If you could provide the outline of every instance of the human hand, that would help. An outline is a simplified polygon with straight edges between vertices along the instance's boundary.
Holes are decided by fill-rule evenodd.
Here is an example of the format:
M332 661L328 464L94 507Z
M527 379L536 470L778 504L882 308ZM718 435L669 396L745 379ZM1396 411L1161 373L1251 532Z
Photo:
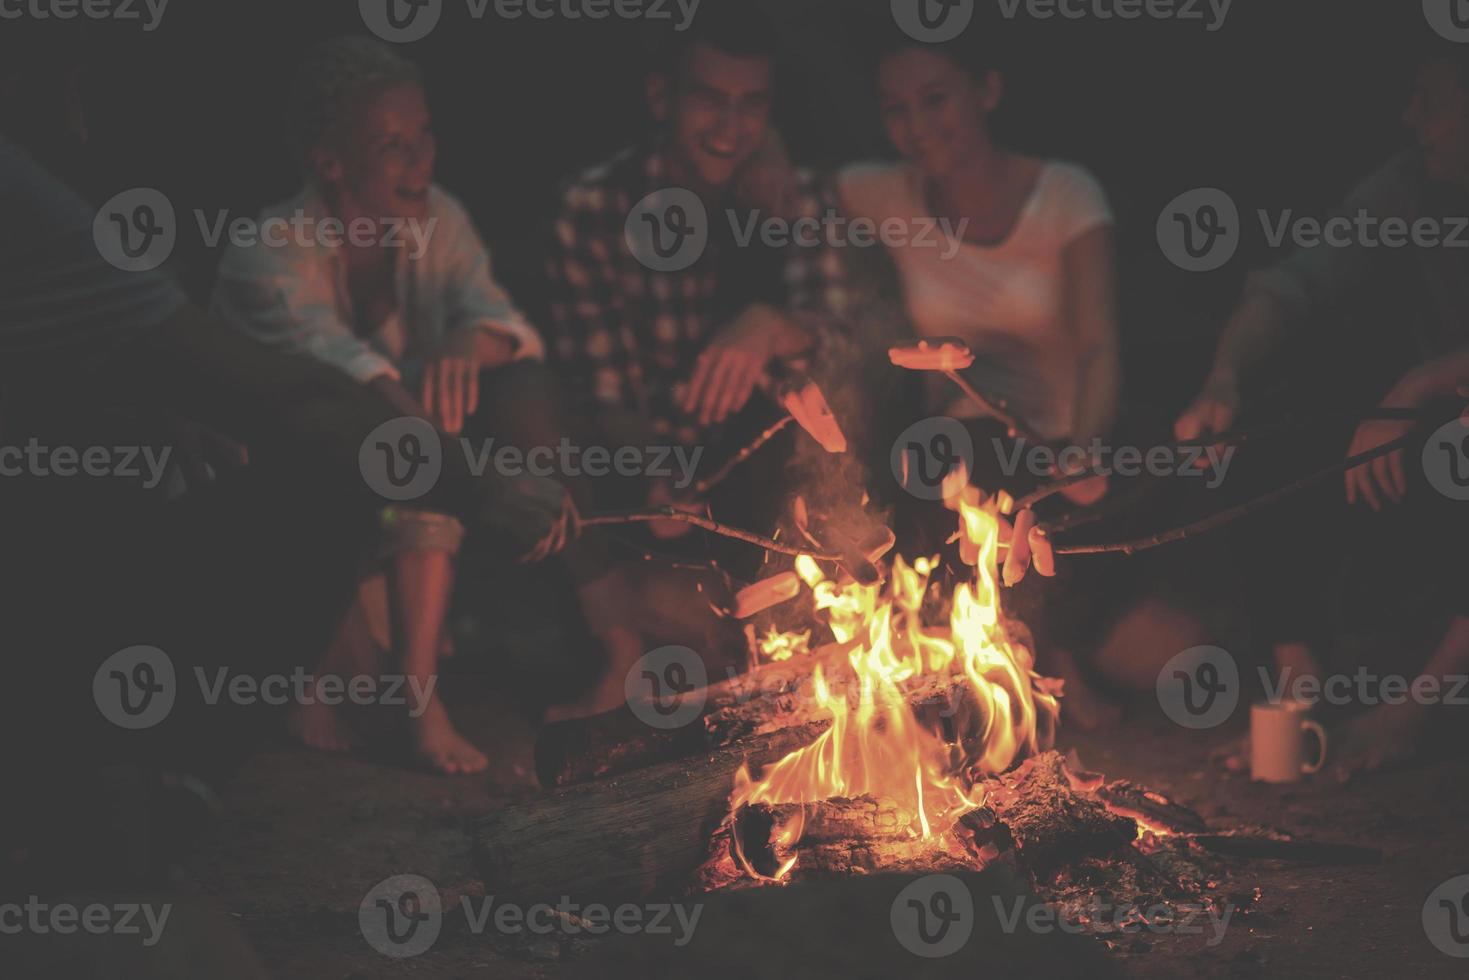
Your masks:
M426 363L421 391L421 402L429 418L440 430L449 435L457 435L462 432L466 421L478 410L480 373L486 364L485 353L493 355L498 347L508 348L509 356L513 356L513 344L509 339L481 330L462 330L451 335L437 354Z
M1090 507L1101 501L1110 490L1110 477L1100 473L1070 485L1060 492L1063 497L1080 507ZM1076 477L1100 468L1100 461L1088 455L1084 449L1079 453L1063 450L1058 454L1054 475L1064 478Z
M529 476L499 478L485 505L484 524L503 538L517 561L524 563L537 563L561 552L580 532L580 518L573 500L563 485L548 478Z
M1348 471L1344 478L1348 503L1366 502L1375 512L1382 509L1384 499L1395 504L1400 504L1408 492L1403 452L1402 448ZM1371 452L1405 437L1413 431L1415 424L1412 420L1368 420L1358 427L1347 451L1348 458ZM1418 409L1423 407L1427 400L1415 384L1415 376L1411 373L1402 379L1384 399L1379 407L1386 409Z
M696 417L702 427L721 423L744 408L774 354L776 338L781 328L781 314L768 307L757 305L748 309L722 330L699 357L693 375L683 395L680 407L686 413Z
M1404 453L1402 448L1348 471L1344 477L1348 504L1356 504L1360 499L1375 511L1381 511L1384 498L1394 504L1400 504L1408 491L1404 464ZM1347 453L1348 458L1373 451L1409 434L1413 428L1413 422L1406 421L1374 420L1366 422L1357 428Z
M1233 426L1240 412L1241 398L1237 381L1231 375L1214 375L1208 380L1200 393L1175 423L1175 436L1182 442L1192 442L1205 439L1209 436L1225 433Z
M706 505L692 500L681 500L675 497L669 485L665 481L659 480L652 483L646 500L650 509L670 507L686 513L703 514L706 510ZM693 525L682 521L664 520L649 523L649 531L659 540L675 540L685 536L693 530Z

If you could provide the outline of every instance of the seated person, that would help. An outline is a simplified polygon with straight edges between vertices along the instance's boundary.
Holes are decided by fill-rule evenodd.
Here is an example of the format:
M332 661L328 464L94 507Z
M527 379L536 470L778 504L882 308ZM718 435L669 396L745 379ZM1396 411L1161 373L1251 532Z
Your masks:
M1469 251L1447 247L1382 248L1356 239L1349 244L1305 248L1253 278L1224 331L1203 390L1175 424L1181 440L1205 439L1234 427L1244 406L1244 381L1311 320L1363 299L1365 289L1391 299L1393 319L1367 331L1395 344L1395 359L1419 364L1402 376L1379 402L1385 408L1423 409L1436 397L1452 393L1469 332ZM1443 513L1443 498L1421 483L1422 467L1406 466L1401 451L1346 473L1344 500L1375 513L1371 520L1326 514L1317 506L1308 546L1294 549L1309 567L1290 561L1252 562L1248 575L1260 584L1258 599L1271 636L1276 667L1284 674L1322 676L1325 667L1313 626L1292 610L1311 609L1302 584L1326 580L1337 563L1318 552L1350 544L1362 568L1391 568L1398 583L1419 582L1425 592L1455 592L1464 584L1461 576L1409 576L1410 570L1434 568L1430 555L1458 542L1441 521L1459 519ZM1418 146L1397 156L1355 190L1339 213L1353 223L1364 212L1380 222L1395 218L1411 229L1418 220L1465 214L1469 201L1469 73L1461 51L1455 46L1425 52L1403 120L1417 136ZM1427 719L1423 706L1412 703L1379 706L1352 721L1340 754L1347 769L1407 757L1417 750ZM1428 671L1469 664L1469 626L1460 614L1443 630ZM1411 433L1412 423L1371 421L1360 424L1345 451L1350 458ZM1460 591L1441 600L1466 614L1466 596ZM1398 546L1414 549L1404 564L1388 560ZM1443 552L1441 570L1457 567L1459 558ZM1293 541L1300 543L1305 530L1294 527ZM1420 442L1405 457L1416 463Z
M892 249L912 326L920 337L959 337L978 355L969 377L982 392L1004 402L1043 439L1084 445L1109 432L1116 413L1120 383L1113 278L1113 219L1104 192L1093 176L1076 164L1024 156L997 143L989 125L1003 93L1003 77L975 46L923 45L910 41L887 48L878 59L876 83L884 125L901 161L851 166L838 176L839 193L847 215L875 219L936 219L962 235L956 251L917 243ZM979 410L949 382L926 391L925 409L959 418L979 418Z
M783 153L772 127L774 30L759 14L735 4L707 5L690 29L677 35L646 80L647 103L656 127L650 137L568 183L553 227L548 266L553 357L566 389L580 394L579 419L606 446L714 446L710 458L737 440L732 429L774 367L811 349L814 329L786 305L782 256L739 245L727 214L767 200L776 215L813 210L810 175L797 174L795 187L781 181ZM709 244L697 261L683 271L655 271L634 255L624 230L632 210L648 195L667 188L682 188L698 195L709 217ZM623 674L646 651L638 606L633 602L623 569L584 587L584 609L611 658L604 685L570 713L608 709L623 702ZM621 507L663 506L674 501L674 489L658 481L640 481L633 487L597 486L602 499L622 491ZM748 180L771 193L748 190L745 178L754 173L778 175L776 181ZM678 524L654 531L663 537L689 530ZM811 272L807 288L815 291L819 273ZM685 604L703 610L707 600ZM774 157L777 165L756 166Z
M212 311L260 342L316 359L386 398L405 416L426 418L446 434L459 435L478 409L481 387L498 383L489 371L542 356L542 343L492 277L488 253L461 205L433 182L436 144L419 70L380 41L348 37L324 43L300 68L291 104L298 153L306 169L307 184L294 198L266 210L262 218L304 219L305 241L231 248L223 260ZM462 528L452 520L419 514L395 522L381 546L386 572L386 603L381 573L365 576L360 596L323 663L320 674L365 674L384 641L401 671L429 690L440 654ZM486 757L456 731L436 693L409 712L413 748L420 762L443 773L474 773L486 768ZM349 721L337 709L320 704L296 708L291 727L304 742L319 749L344 750L355 744ZM341 246L324 244L315 237L331 220L341 229L368 228L371 234L349 233Z
M8 585L7 632L16 649L26 650L26 684L11 686L0 729L15 751L4 754L5 783L30 804L4 808L0 831L12 845L6 872L11 881L82 893L156 890L178 853L177 813L160 806L160 797L118 779L119 766L147 775L166 769L214 780L252 734L238 712L207 702L193 671L223 662L250 676L302 666L271 663L299 632L310 633L335 610L327 603L302 603L306 619L275 615L247 640L240 637L280 595L274 569L249 563L255 553L181 542L160 498L120 492L115 479L61 479L35 472L0 479L0 559ZM381 395L312 359L272 349L202 314L163 272L124 271L108 262L93 232L97 209L54 175L54 151L81 156L86 131L74 21L20 22L0 30L0 356L4 456L63 419L65 446L96 447L112 412L164 415L204 427L288 463L298 511L324 501L300 520L372 527L385 502L367 489L358 462L363 439L400 413ZM556 551L576 519L563 488L553 482L479 477L441 440L444 470L437 486L413 506L454 517L506 557ZM94 673L112 654L142 642L167 650L177 672L177 700L167 722L143 731L123 730L103 716L93 688ZM309 543L288 537L273 560L287 566L308 556ZM236 579L254 584L247 594L219 588ZM119 826L162 828L160 833L116 834ZM338 583L311 583L320 592L335 592ZM55 965L38 973L76 975Z
M975 39L925 46L902 35L878 52L876 86L885 129L901 161L850 166L837 177L844 215L874 221L937 222L961 240L925 247L914 233L906 246L890 248L908 320L920 338L960 337L977 355L967 379L992 400L1002 403L1046 442L1085 446L1110 432L1117 412L1120 375L1113 278L1113 218L1101 186L1082 166L1017 154L996 141L990 122L1003 94L1003 77ZM875 440L882 454L911 423L939 414L963 420L975 438L975 484L991 494L1003 489L1017 495L1035 486L1034 475L1001 473L999 446L1007 446L1005 425L989 419L948 379L937 373L921 375L922 387L897 411L889 407L877 421L888 437ZM1074 639L1057 637L1041 655L1043 667L1067 679L1065 711L1069 721L1088 727L1109 719L1116 711L1093 693L1072 655ZM921 518L949 519L948 513L928 506L904 532L919 537L918 551L935 550L952 531L952 525L927 529ZM1091 481L1068 494L1080 502L1094 502L1106 488ZM883 494L899 504L900 526L907 496L892 486ZM1017 611L1021 619L1037 620L1037 614ZM889 469L874 461L874 473Z

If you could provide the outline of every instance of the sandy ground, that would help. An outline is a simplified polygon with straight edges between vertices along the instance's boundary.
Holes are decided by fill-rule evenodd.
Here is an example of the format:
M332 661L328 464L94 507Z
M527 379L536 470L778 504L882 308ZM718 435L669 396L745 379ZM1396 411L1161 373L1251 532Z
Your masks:
M923 961L898 948L887 918L900 882L873 879L840 887L717 896L706 902L694 942L675 950L666 936L529 943L451 922L430 951L407 960L393 961L370 947L359 930L357 909L370 888L393 874L428 877L448 899L494 892L471 868L469 828L474 816L514 797L535 793L529 766L532 730L511 711L489 706L458 712L471 734L497 750L490 778L443 780L360 758L321 756L279 744L255 758L226 789L227 814L203 841L186 885L240 926L273 976L284 978L453 977L537 978L638 976L853 977L994 975L1116 975L1141 977L1464 976L1465 963L1442 954L1427 940L1421 918L1425 900L1442 881L1469 872L1469 760L1437 760L1403 771L1364 777L1346 787L1324 779L1285 788L1263 786L1210 768L1207 753L1230 733L1190 734L1160 721L1134 720L1102 736L1065 739L1091 768L1143 782L1200 811L1214 825L1246 821L1276 826L1304 837L1381 846L1386 859L1377 867L1315 868L1262 861L1236 863L1232 888L1261 893L1253 913L1233 920L1217 943L1209 926L1197 935L1142 935L1124 944L1108 944L1093 936L976 934L958 955ZM1019 887L978 876L971 891Z

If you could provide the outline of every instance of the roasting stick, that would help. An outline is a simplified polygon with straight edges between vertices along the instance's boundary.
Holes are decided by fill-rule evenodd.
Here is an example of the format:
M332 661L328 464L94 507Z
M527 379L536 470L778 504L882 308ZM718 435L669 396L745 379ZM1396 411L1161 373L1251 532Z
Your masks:
M909 370L941 373L950 380L987 415L1003 423L1007 428L1007 434L1012 438L1020 438L1033 442L1045 442L1039 435L1011 412L1003 400L993 400L981 393L959 373L974 363L975 355L964 341L954 338L930 341L926 340L913 344L896 346L889 349L889 357L892 365Z
M1042 438L1011 413L1003 401L996 402L988 398L980 392L955 370L947 370L942 373L961 389L984 413L999 421L1007 427L1007 435L1012 439L1023 439L1030 442L1045 442Z
M1319 423L1325 416L1286 421L1252 430L1241 430L1220 435L1206 443L1183 443L1171 448L1177 452L1237 447L1257 442ZM1068 476L1043 486L1014 502L1007 514L1030 508L1072 487L1100 475L1093 470ZM1366 413L1342 413L1341 419L1361 422L1374 421L1404 421L1429 422L1422 411L1411 409L1376 408ZM1073 517L1070 523L1056 522L1047 526L1056 531L1065 530L1089 522L1089 517Z
M1172 543L1210 531L1265 509L1296 492L1334 476L1353 469L1407 447L1415 439L1414 433L1326 468L1286 486L1191 524L1147 537L1117 543L1053 548L1056 556L1108 554L1130 555ZM1049 534L1051 530L1045 529L1043 533Z
M809 549L792 548L765 537L740 529L727 526L702 515L687 513L671 506L652 510L597 515L580 519L580 527L618 526L663 521L671 521L687 523L721 536L744 542L763 549L792 557L808 555L815 560L842 564L844 556L831 553L814 553Z
M727 461L716 471L708 477L695 483L691 492L692 497L701 497L707 495L712 489L720 484L736 469L796 420L793 415L787 415L760 434L756 439Z
M798 424L831 454L846 453L847 441L820 388L812 381L787 385L777 398L789 413L763 432L751 443L736 454L710 476L696 483L692 489L692 496L701 497L720 484L737 468L767 444L777 435L793 422Z

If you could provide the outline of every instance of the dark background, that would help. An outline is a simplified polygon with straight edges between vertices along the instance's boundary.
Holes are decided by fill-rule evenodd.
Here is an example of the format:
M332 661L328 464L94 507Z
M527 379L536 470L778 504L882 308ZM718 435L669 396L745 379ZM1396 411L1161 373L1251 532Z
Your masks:
M1318 215L1411 138L1400 125L1416 47L1433 36L1416 1L1236 0L1222 29L1211 33L1200 20L991 20L1008 67L1002 132L1021 149L1082 162L1101 178L1118 213L1126 338L1133 387L1146 380L1145 400L1182 398L1202 370L1214 335L1249 269L1272 260L1256 221L1247 217L1245 245L1225 270L1201 275L1175 271L1158 252L1153 227L1164 204L1186 189L1213 185L1232 193L1245 216L1260 208ZM103 163L88 191L100 200L123 188L146 185L164 190L182 215L196 208L248 216L297 190L298 174L284 147L282 112L293 68L308 45L336 33L365 33L355 0L172 0L158 30L145 34L137 22L95 29L89 65L93 159ZM641 21L499 20L491 4L482 20L472 18L465 0L446 0L442 20L429 38L401 49L425 68L440 141L439 180L468 204L512 293L534 314L540 301L539 244L560 180L631 142L645 125L640 92L651 28ZM871 97L861 25L888 17L888 0L739 0L764 7L780 29L784 51L778 123L800 162L826 167L887 152ZM206 299L218 255L204 247L190 217L180 235L177 270L195 295ZM998 0L977 0L981 12L998 10Z

